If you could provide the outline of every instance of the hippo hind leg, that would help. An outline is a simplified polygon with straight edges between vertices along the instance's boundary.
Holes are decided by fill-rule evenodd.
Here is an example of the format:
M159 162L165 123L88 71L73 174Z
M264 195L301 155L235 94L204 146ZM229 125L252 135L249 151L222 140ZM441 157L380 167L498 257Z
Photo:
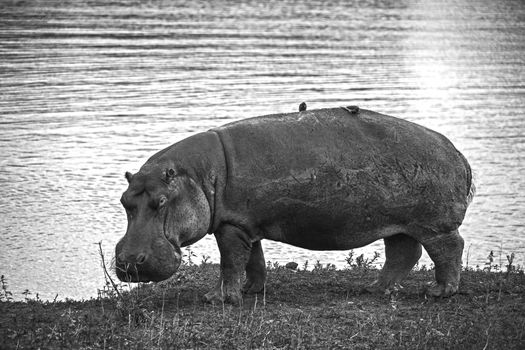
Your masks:
M437 297L446 297L456 293L459 287L460 275L462 263L462 254L464 245L464 241L457 229L449 232L441 233L427 229L421 229L417 234L416 238L420 241L434 263L435 267L435 277L436 281L430 285L426 292L427 295Z
M421 256L422 252L421 244L411 237L404 234L399 234L384 238L385 250L385 263L380 273L379 278L370 285L366 290L370 292L383 292L392 288L401 283L410 272Z
M241 290L245 293L250 294L261 292L264 288L266 280L266 267L262 247L261 241L257 241L252 244L250 256L248 262L246 266L246 282Z

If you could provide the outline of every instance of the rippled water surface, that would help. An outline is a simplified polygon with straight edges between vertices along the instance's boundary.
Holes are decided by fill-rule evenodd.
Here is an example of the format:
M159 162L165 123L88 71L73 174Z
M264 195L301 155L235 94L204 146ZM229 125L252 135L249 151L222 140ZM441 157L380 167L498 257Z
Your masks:
M125 232L126 220L118 199L127 186L122 173L136 170L155 152L187 136L227 122L252 116L297 110L299 102L307 101L309 109L354 104L419 123L447 135L469 160L477 175L478 193L461 230L466 242L464 258L470 265L483 264L491 249L496 253L496 264L510 252L516 253L517 262L523 265L525 250L525 81L525 3L521 0L493 1L387 1L215 1L29 1L2 1L0 13L0 273L7 276L10 290L19 296L27 288L45 298L89 298L104 284L96 243L102 240L107 258L111 258L114 245ZM335 263L342 268L347 252L312 252L264 241L266 260ZM211 236L192 246L198 261L203 254L218 262L218 251ZM381 241L358 251L370 255L375 250L383 251Z

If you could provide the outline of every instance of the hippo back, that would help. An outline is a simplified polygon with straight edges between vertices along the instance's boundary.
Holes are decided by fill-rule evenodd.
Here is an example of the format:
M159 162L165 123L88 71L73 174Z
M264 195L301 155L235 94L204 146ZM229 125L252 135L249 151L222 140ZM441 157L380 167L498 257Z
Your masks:
M341 108L333 108L286 114L278 114L241 120L212 130L218 134L223 146L226 160L226 181L221 205L225 215L241 216L247 230L254 236L267 237L314 249L335 249L333 245L323 246L322 236L344 231L365 232L387 226L415 223L438 229L452 230L460 225L465 214L471 178L470 169L465 159L445 137L438 133L410 122L366 110L353 113ZM305 236L311 237L306 244L298 244Z

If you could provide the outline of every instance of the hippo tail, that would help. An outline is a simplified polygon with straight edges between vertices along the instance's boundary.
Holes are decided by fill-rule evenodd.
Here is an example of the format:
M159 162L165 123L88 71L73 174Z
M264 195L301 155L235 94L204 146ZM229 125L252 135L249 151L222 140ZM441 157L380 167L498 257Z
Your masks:
M470 170L470 182L469 189L467 197L467 206L470 205L473 200L476 193L475 176L476 175L471 173L473 172Z
M465 164L467 172L467 189L468 187L466 202L467 202L467 206L469 206L473 200L476 193L476 189L475 180L476 176L475 172L473 172L471 167L470 165L464 156L459 152L458 152L463 160Z
M467 205L471 205L470 204L474 198L474 197L476 194L476 185L474 182L474 180L471 180L470 183L470 187L468 191L467 200Z

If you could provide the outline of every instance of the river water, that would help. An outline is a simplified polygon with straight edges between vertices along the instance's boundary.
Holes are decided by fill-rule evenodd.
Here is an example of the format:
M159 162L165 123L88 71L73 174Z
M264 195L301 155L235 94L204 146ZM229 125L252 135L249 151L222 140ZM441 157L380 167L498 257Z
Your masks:
M180 1L143 0L29 1L2 1L0 11L0 273L6 276L9 289L20 299L25 288L42 298L91 298L104 283L97 243L102 240L106 258L111 259L114 245L125 232L126 218L118 200L126 187L124 171L135 171L155 152L187 136L241 118L273 113L296 111L301 101L306 101L309 109L353 104L413 121L445 134L469 160L476 173L478 192L461 229L466 242L464 263L483 265L492 249L498 262L506 262L505 254L513 252L522 266L525 256L525 72L525 2L518 0L469 2L460 0L428 1L367 0L357 1ZM347 252L313 252L267 241L263 243L267 260L285 263L289 261L333 263L342 268ZM219 254L212 236L192 246L197 263L204 254L217 263ZM356 252L371 257L374 250L384 253L381 241Z

